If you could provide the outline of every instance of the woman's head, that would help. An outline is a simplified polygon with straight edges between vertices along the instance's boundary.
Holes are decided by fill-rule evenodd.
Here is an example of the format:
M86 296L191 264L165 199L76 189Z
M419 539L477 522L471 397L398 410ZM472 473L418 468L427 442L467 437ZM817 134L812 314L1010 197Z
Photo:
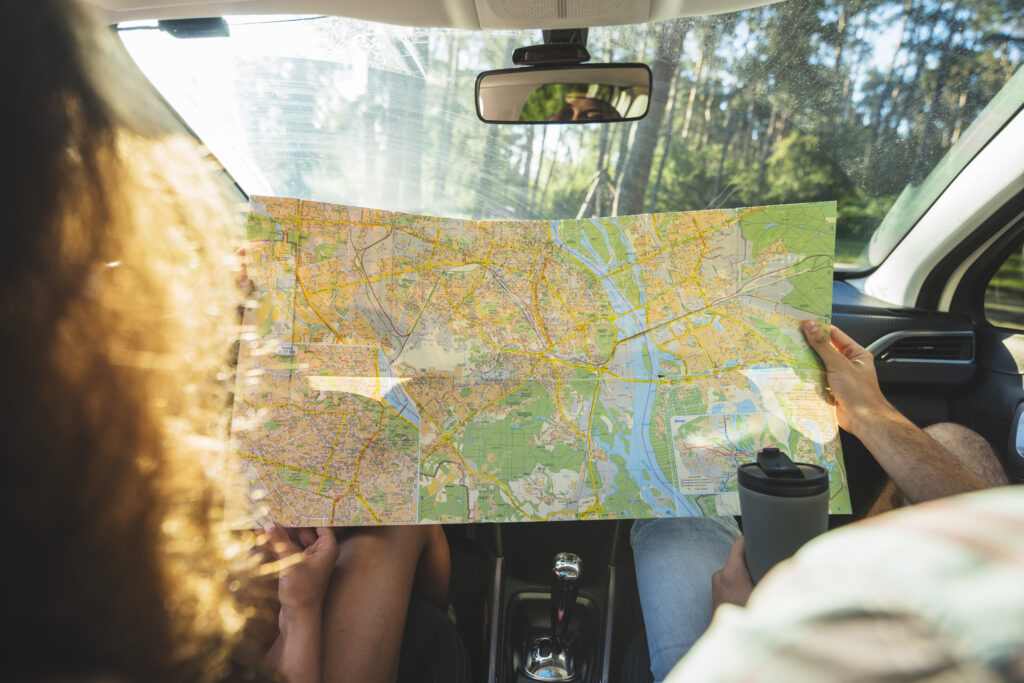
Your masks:
M3 243L0 247L0 355L3 359L5 499L9 535L5 566L17 632L5 668L14 675L116 676L151 680L220 677L245 616L232 596L233 557L246 549L232 547L216 518L220 491L214 468L224 457L230 372L227 368L237 302L228 260L236 226L225 192L213 181L215 170L152 94L111 33L75 4L64 0L23 0L0 4L0 49L5 99L0 128L8 171L3 200Z

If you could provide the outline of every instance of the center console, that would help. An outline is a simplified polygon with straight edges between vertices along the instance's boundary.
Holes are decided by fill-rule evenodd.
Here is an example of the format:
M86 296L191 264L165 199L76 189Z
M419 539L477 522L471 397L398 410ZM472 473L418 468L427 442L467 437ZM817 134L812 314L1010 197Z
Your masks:
M533 683L537 681L555 681L567 683L596 683L609 681L619 573L617 567L623 552L628 553L628 522L592 522L496 525L491 583L487 603L487 627L490 644L487 683Z

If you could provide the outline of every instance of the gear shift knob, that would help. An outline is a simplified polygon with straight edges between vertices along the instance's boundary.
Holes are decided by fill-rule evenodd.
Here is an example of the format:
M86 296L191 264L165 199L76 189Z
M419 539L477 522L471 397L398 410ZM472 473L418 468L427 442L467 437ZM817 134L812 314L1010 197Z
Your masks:
M577 674L573 649L569 641L569 628L579 592L579 582L581 571L581 560L576 554L562 552L556 555L553 562L551 635L542 635L527 645L524 658L523 671L529 679L548 682L553 681L567 682L575 680Z
M573 614L579 592L579 582L582 569L581 559L575 554L563 552L556 555L553 564L552 601L552 633L558 640L564 640L568 633L568 627Z

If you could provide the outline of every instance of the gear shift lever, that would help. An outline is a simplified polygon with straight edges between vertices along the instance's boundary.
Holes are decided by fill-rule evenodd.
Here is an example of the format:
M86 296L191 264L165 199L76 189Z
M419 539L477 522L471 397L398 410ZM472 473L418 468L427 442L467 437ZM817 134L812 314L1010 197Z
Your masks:
M539 637L528 645L523 670L527 677L540 681L573 681L576 676L575 662L568 642L569 624L574 613L579 590L579 582L581 571L581 559L572 553L560 553L555 556L553 565L551 626L552 634Z
M552 589L552 633L556 639L564 640L568 633L568 626L574 613L579 591L579 579L581 571L581 561L579 557L570 553L559 553L554 557Z

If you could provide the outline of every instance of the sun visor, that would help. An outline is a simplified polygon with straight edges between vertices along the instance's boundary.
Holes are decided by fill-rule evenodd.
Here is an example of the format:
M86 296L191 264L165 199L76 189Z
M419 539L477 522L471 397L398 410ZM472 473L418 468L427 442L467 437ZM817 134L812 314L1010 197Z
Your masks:
M554 29L643 23L679 17L718 14L746 9L772 3L761 0L515 0L475 0L480 29Z
M369 3L359 0L223 0L213 2L198 0L86 0L100 9L103 16L111 23L133 20L164 19L223 16L233 14L326 14L407 26L454 28L476 30L549 29L644 23L677 17L717 14L745 9L770 3L763 0L407 0L403 2Z

